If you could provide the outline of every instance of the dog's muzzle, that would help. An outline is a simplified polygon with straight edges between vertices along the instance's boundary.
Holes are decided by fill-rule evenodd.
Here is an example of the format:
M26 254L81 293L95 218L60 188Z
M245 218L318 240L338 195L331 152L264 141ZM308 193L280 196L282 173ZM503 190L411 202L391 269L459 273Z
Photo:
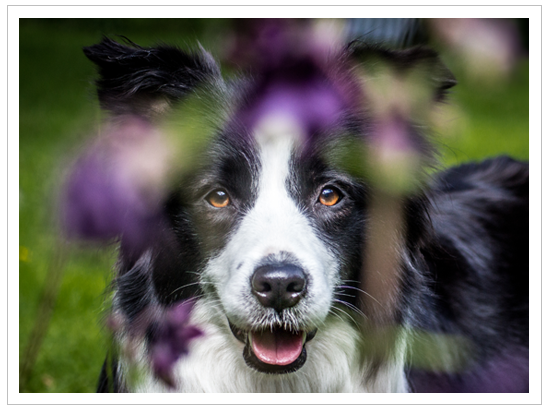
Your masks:
M285 373L294 372L304 365L307 358L306 343L314 337L316 330L307 332L303 330L287 330L287 326L273 325L267 328L245 332L230 323L230 327L235 337L245 343L243 354L246 363L251 367L259 371L267 373ZM278 314L297 305L307 292L307 278L303 270L295 264L281 263L261 266L256 269L251 278L251 290L253 294L263 307L275 310Z

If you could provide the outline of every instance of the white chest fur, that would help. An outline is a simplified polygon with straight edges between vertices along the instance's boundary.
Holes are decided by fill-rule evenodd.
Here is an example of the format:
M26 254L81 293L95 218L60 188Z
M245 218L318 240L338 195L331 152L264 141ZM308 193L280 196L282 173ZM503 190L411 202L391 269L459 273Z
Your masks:
M220 324L204 321L207 309L204 303L199 302L196 306L194 320L206 334L192 343L189 355L181 359L174 368L179 392L206 392L210 393L231 392L247 393L338 392L406 392L407 388L402 363L397 363L380 368L375 375L366 380L365 366L360 364L358 345L360 335L354 327L338 317L330 317L314 338L307 345L308 358L304 366L294 373L279 375L264 374L247 366L242 355L244 345L232 336L229 329L225 330ZM133 391L140 392L167 392L172 391L147 373Z

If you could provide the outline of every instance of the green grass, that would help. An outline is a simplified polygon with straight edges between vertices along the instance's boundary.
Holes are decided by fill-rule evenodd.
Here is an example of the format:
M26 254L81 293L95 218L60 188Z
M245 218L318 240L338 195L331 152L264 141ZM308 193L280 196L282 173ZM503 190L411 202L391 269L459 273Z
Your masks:
M57 242L55 223L57 190L65 167L96 127L100 116L93 90L94 67L81 52L82 47L97 42L103 34L124 34L137 43L149 45L161 40L167 43L194 44L194 37L201 38L206 48L219 52L224 31L229 25L227 21L149 20L21 20L20 25L20 65L19 206L20 258L19 281L20 362L23 358L30 332L35 320L42 290L49 279L48 270L54 268ZM108 337L102 326L106 289L117 254L114 247L103 249L81 247L70 252L66 257L63 279L48 330L29 381L22 390L26 392L93 392L109 341ZM484 88L457 74L460 84L451 96L449 107L460 107L448 136L440 138L443 163L451 164L505 153L528 160L528 63L524 62L508 83L496 88Z

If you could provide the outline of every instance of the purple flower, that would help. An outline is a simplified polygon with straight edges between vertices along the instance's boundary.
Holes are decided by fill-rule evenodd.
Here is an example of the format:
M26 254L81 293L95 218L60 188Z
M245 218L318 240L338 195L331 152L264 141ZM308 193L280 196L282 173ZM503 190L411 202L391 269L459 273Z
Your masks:
M522 50L518 28L511 20L499 18L493 19L467 18L448 19L429 19L432 28L440 40L447 44L448 48L459 57L458 60L463 64L469 75L482 81L498 85L512 73L519 60Z
M189 343L195 338L203 335L203 332L195 326L189 324L190 315L193 305L189 302L184 302L170 309L160 323L152 339L150 349L150 358L154 374L169 386L174 388L175 382L173 375L173 368L180 357L189 353Z
M160 135L147 122L135 117L126 117L116 124L110 125L97 142L86 151L75 163L64 186L61 201L61 223L66 234L71 238L75 238L105 241L122 237L123 245L136 250L142 250L154 235L158 220L158 208L160 200L164 194L164 179L167 172L167 150Z
M348 78L333 71L336 56L332 54L332 44L328 40L329 36L323 35L323 28L310 21L282 20L260 20L253 22L246 39L239 39L237 50L248 50L245 56L238 56L250 66L255 79L250 98L237 114L237 118L253 133L274 118L276 122L287 121L292 129L297 129L303 139L307 142L321 130L329 130L337 125L345 112L355 106L356 96L350 89Z

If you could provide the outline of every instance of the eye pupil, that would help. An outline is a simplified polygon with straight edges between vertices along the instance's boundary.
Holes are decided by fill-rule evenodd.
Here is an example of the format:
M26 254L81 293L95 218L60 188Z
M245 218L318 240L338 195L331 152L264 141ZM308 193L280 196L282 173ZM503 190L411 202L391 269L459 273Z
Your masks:
M212 192L206 198L209 203L213 206L217 208L221 208L226 207L229 203L229 197L227 193L225 191L221 190L217 190Z
M332 206L339 202L341 195L338 190L331 188L327 188L329 187L323 189L319 197L319 202L324 205L327 206Z

